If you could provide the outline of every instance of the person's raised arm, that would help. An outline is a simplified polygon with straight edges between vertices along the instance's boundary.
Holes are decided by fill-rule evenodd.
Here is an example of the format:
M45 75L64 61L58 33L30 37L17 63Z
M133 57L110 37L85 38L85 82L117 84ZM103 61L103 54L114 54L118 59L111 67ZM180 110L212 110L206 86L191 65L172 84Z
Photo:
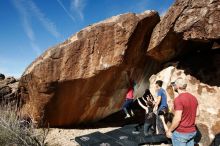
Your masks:
M144 98L143 96L142 98L147 105L147 102Z
M154 102L154 98L152 94L149 94L149 97L152 102Z
M146 112L148 112L148 108L142 104L140 100L138 99L140 98L137 98L138 104L144 109L145 109Z

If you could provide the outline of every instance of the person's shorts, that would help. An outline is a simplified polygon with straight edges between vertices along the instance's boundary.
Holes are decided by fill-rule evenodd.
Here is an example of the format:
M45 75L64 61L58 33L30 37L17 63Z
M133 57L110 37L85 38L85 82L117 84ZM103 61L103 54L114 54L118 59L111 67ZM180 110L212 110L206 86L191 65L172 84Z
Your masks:
M169 110L168 107L166 107L162 108L160 111L159 109L158 115L163 115L167 114Z

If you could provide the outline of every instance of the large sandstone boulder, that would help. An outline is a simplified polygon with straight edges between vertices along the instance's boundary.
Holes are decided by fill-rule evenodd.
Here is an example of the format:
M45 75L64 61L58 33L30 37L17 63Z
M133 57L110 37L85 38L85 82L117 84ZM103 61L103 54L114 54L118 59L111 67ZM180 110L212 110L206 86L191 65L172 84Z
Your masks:
M197 125L202 136L200 142L204 146L210 145L215 135L220 134L220 101L220 59L220 0L176 0L174 4L158 24L155 28L152 34L149 46L147 49L147 55L162 63L165 69L150 78L150 87L152 92L155 93L154 88L155 82L158 78L164 81L164 88L166 89L169 96L168 100L171 110L172 108L173 98L176 96L172 89L169 85L171 81L173 81L178 77L186 77L188 81L188 85L187 90L196 96L199 102L200 112L201 113L197 121ZM176 67L167 67L171 65Z
M171 66L166 68L157 74L156 75L152 75L150 79L150 89L154 94L155 92L155 84L156 80L162 80L164 81L163 88L166 89L168 97L169 108L172 109L173 107L173 102L174 96L178 96L177 95L172 89L170 85L170 83L174 81L179 77L185 78L187 81L187 91L191 93L196 97L197 97L199 104L200 115L197 119L197 125L199 130L201 134L201 138L200 142L204 145L209 145L213 139L216 134L220 133L220 101L220 87L216 86L211 86L207 84L206 84L194 77L189 74L186 74L185 70L183 69L178 69L175 67Z
M162 62L167 61L177 56L186 52L194 50L195 51L209 48L210 49L219 48L220 40L220 0L176 0L174 4L168 11L157 26L155 28L152 35L147 55L148 55Z
M24 104L21 111L23 115L28 115L34 120L39 123L43 120L44 124L49 123L50 127L57 126L66 126L95 121L99 120L120 109L127 89L128 78L132 78L139 82L151 72L155 69L150 59L147 59L145 55L145 49L148 45L152 31L155 26L159 21L158 13L154 11L147 11L141 14L134 14L130 13L116 16L88 27L75 34L63 43L49 49L32 63L25 71L20 80L19 87L22 89L20 94ZM152 68L148 69L146 63L150 63Z

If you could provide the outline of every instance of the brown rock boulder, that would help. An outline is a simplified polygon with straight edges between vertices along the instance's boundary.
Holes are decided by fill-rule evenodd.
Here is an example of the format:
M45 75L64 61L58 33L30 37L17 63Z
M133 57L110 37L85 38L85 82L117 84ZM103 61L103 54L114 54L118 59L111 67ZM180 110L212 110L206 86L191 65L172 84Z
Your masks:
M2 103L7 104L5 103L12 102L12 100L14 104L16 102L16 98L18 87L18 80L13 77L6 77L5 79L5 75L4 75L0 73L0 103Z
M8 86L3 86L1 87L0 88L0 99L4 97L6 95L10 93L11 93L12 89Z
M0 81L5 79L5 75L0 73Z
M26 70L20 80L19 87L22 88L21 93L24 104L22 108L22 113L29 116L38 123L42 120L47 124L48 122L51 127L56 126L66 126L95 121L99 120L120 109L127 87L127 75L138 81L146 72L146 64L147 60L144 52L149 42L152 30L159 21L158 13L154 11L147 11L141 14L132 14L130 13L116 16L88 27L75 34L63 43L49 49L32 63Z
M152 75L150 79L150 89L154 94L155 92L155 84L156 80L160 80L164 81L163 88L166 89L168 97L169 108L173 110L173 100L176 95L177 97L177 93L172 90L170 90L170 83L175 80L179 77L185 78L187 81L187 91L194 95L197 99L199 103L199 107L200 113L199 117L197 119L197 125L202 137L201 136L200 142L204 145L209 145L213 139L215 135L219 133L220 122L219 110L220 112L220 87L216 86L211 86L202 82L189 74L186 74L185 69L178 69L172 66L171 66L164 69L156 75Z
M190 50L203 49L204 47L209 48L214 48L220 44L220 0L177 0L174 4L168 11L157 26L155 28L153 32L147 54L152 57L160 61L165 61L169 60L178 55ZM199 43L201 45L196 45Z

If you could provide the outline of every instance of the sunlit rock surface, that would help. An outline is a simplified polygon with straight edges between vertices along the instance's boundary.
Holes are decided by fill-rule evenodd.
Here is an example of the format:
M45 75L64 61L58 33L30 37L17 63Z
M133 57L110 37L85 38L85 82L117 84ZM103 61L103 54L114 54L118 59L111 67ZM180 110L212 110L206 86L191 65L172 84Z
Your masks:
M147 54L152 57L162 62L167 61L177 56L190 50L196 50L205 48L209 47L210 48L215 48L215 46L219 46L220 42L220 1L218 0L176 0L172 7L170 7L168 11L157 26L155 28L153 32Z
M50 126L67 126L82 123L87 123L101 119L114 112L119 110L123 102L128 82L128 76L140 82L150 73L155 67L151 60L146 58L144 49L148 46L152 30L159 21L159 16L157 12L153 11L147 11L141 14L137 14L129 13L116 16L96 24L87 27L74 35L64 42L54 47L49 49L34 61L26 70L21 78L19 87L23 89L22 98L24 104L21 111L22 114L29 116L37 123L44 122L43 124L49 123ZM151 68L146 67L146 64L150 64Z
M170 83L174 81L179 77L185 78L187 81L187 91L194 95L197 99L199 103L200 116L197 119L197 125L202 136L200 142L204 145L209 145L213 139L215 135L220 133L220 99L220 87L216 86L211 86L202 82L189 74L186 73L184 69L178 69L172 66L166 68L157 74L156 75L152 75L150 79L150 89L154 94L155 92L155 84L156 80L163 80L164 82L163 88L166 89L168 97L169 108L172 110L173 108L173 100L176 95L177 97L177 93L173 91L170 85Z

